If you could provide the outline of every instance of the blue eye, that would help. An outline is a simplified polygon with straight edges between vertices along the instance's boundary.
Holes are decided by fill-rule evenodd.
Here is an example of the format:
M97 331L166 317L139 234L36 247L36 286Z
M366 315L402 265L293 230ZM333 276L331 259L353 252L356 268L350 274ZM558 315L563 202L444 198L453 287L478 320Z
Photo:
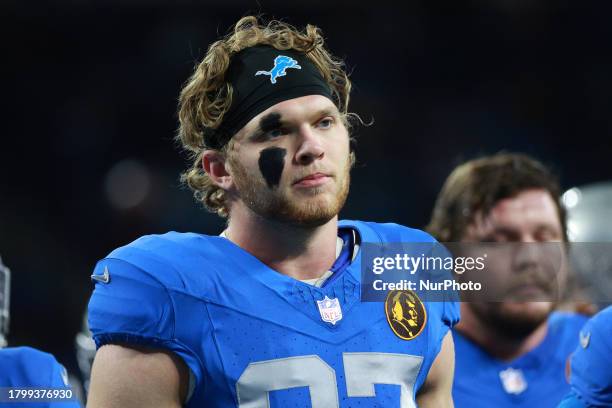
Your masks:
M322 120L318 123L319 128L320 127L326 129L326 128L330 128L333 124L334 123L333 119L329 118L327 118Z

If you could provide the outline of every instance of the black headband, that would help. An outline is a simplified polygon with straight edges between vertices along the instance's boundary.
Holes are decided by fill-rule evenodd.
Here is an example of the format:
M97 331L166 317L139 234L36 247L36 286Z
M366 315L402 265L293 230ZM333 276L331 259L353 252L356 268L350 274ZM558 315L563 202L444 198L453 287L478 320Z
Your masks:
M230 140L232 136L248 123L255 116L272 106L283 101L309 95L322 95L333 101L332 93L329 86L316 67L305 54L292 50L278 50L266 44L245 49L233 56L225 80L231 83L233 90L231 107L226 113L219 128L205 133L205 144L210 148L220 149Z

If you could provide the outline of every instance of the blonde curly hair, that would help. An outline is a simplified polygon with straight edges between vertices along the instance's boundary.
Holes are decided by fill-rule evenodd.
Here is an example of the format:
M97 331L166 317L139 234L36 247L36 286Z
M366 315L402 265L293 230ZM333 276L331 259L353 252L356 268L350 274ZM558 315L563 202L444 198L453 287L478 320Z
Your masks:
M214 136L232 103L232 85L225 78L233 55L244 49L258 45L268 45L280 50L292 49L305 54L317 68L331 89L333 100L339 111L346 126L349 127L349 118L348 107L351 83L344 69L344 62L335 57L325 48L321 31L317 26L309 25L301 31L286 23L274 20L264 25L257 16L248 16L240 19L234 27L232 33L210 45L205 56L180 92L178 115L180 124L176 138L188 154L192 166L181 174L181 181L189 186L194 193L196 200L202 202L207 209L223 217L229 216L224 190L215 185L202 168L202 156L204 151L211 148L205 141ZM224 155L232 145L231 140L220 150Z

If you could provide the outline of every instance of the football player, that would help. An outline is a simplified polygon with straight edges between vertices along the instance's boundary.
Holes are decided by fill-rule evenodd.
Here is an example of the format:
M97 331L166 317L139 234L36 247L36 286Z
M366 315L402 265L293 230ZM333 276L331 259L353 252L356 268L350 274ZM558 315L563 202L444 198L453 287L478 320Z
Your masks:
M607 244L611 241L610 221L612 214L612 181L595 183L570 189L562 197L568 209L568 231L572 240L576 242L575 249L576 266L586 287L584 288L590 299L610 304L612 289L612 255ZM571 393L563 401L559 408L595 408L612 406L612 331L612 306L609 306L590 319L580 333L578 346L569 360ZM595 245L588 245L594 241Z
M264 25L254 17L241 18L228 36L212 44L181 93L179 111L181 144L192 153L192 167L182 176L200 201L217 214L228 217L227 228L220 236L173 232L143 237L114 251L98 263L92 276L96 286L89 304L89 325L98 348L92 369L88 407L136 407L405 407L452 407L451 390L454 360L452 338L449 330L459 318L456 302L423 303L417 296L396 296L384 304L360 301L361 247L364 243L411 242L435 242L427 233L397 225L337 220L347 195L352 161L347 110L351 85L341 62L326 50L320 29L310 25L302 32L280 21ZM411 335L402 331L396 320L387 320L386 305L398 318L400 307L416 324Z
M68 408L80 406L69 385L67 372L63 366L50 354L28 347L14 347L6 348L9 323L10 271L2 262L0 257L0 406L14 406L35 408L54 407L63 407ZM42 391L49 391L51 395L42 395ZM28 396L29 390L33 392Z
M591 318L579 333L579 345L571 356L570 363L570 375L571 393L560 403L559 408L603 408L612 406L612 306L609 306Z
M495 301L484 301L489 293L467 293L461 306L462 321L454 331L456 354L456 370L453 393L457 408L502 407L556 407L568 390L564 375L565 360L576 346L577 333L587 319L583 315L554 312L563 278L562 273L550 277L539 253L542 249L561 248L556 242L566 242L565 213L560 203L559 186L550 171L538 161L521 154L502 153L466 162L456 168L447 179L438 197L428 229L441 242L461 242L465 245L497 245L498 259L489 259L485 278L489 282L500 282ZM519 301L523 299L539 301Z

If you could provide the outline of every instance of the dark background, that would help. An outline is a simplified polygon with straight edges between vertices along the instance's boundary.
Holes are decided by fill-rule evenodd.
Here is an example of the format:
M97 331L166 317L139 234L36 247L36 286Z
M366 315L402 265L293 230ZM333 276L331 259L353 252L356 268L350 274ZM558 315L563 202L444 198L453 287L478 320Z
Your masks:
M276 0L199 2L82 0L39 4L3 1L1 8L4 84L2 94L3 136L0 159L0 253L13 272L11 345L27 344L53 353L74 370L73 342L92 286L88 279L95 262L116 247L145 234L176 230L218 234L224 223L199 207L178 181L178 174L187 164L172 140L177 124L175 110L179 89L212 40L223 34L240 16L260 11L302 27L309 22L320 26L333 53L346 59L354 84L351 110L375 124L358 130L357 164L344 217L397 222L415 227L424 227L442 182L455 165L474 156L505 150L526 152L540 158L559 173L564 188L612 178L612 23L612 2L511 0L437 2L428 0L400 2L380 1L364 3L314 0L303 4Z

